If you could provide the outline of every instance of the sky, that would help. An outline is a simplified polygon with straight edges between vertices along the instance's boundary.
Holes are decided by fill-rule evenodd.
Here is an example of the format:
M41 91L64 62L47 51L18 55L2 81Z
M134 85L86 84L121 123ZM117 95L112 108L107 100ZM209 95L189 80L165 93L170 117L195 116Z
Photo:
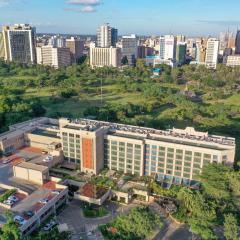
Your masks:
M0 0L0 26L8 24L19 23L29 23L36 26L38 34L39 33L96 34L96 30L98 26L104 23L110 23L111 26L118 28L120 35L125 34L151 35L170 34L183 34L189 36L216 36L222 31L230 30L235 32L238 26L240 27L240 0Z

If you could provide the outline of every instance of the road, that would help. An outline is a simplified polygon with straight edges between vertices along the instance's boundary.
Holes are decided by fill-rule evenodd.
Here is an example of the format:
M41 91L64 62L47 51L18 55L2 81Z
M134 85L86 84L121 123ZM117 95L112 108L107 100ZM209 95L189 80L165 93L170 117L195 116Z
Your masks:
M85 235L91 231L95 231L99 225L107 223L113 219L117 217L117 215L122 214L126 214L133 208L139 205L137 203L132 203L126 206L122 206L111 202L107 203L106 206L110 212L107 216L100 218L85 218L80 207L79 201L73 200L69 205L58 217L58 221L61 223L65 223L69 226L69 230L73 232L73 240L81 238L79 236L86 237L83 239L94 240L99 240L103 239L99 236L91 235L93 236L87 236ZM188 227L184 225L180 225L173 223L170 219L165 217L165 215L159 205L153 202L150 206L155 212L159 214L164 221L165 225L163 230L156 236L155 236L154 240L186 240L191 239L191 234L188 230Z

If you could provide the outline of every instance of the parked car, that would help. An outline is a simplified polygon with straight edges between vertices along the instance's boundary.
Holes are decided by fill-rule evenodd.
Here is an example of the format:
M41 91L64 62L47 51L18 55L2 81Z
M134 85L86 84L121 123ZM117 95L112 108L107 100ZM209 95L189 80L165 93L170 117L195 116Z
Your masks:
M20 225L22 226L23 225L26 223L26 220L22 217L18 215L14 217L14 222L15 222Z
M8 200L15 202L15 203L19 201L19 200L16 196L12 195L13 196L8 197Z
M57 195L61 193L61 191L59 190L53 190L51 191L53 194L57 194Z
M45 225L43 229L44 231L48 231L52 230L56 225L57 227L57 222L53 220L50 221L50 222Z
M12 206L14 205L14 201L8 199L3 202L3 203L7 205Z
M34 212L30 210L26 211L23 213L25 217L30 218L34 216Z
M45 198L40 200L39 199L39 203L46 204L49 202L49 199Z

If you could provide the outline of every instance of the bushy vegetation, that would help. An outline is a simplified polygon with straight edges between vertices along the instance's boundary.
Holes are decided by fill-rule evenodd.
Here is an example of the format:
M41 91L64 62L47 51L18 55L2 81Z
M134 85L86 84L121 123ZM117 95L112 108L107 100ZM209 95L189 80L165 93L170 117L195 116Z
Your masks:
M192 232L202 237L202 239L217 239L215 231L219 226L224 226L226 235L229 236L229 232L234 230L237 234L239 233L240 215L240 172L232 169L226 166L220 165L209 165L204 167L199 179L202 183L202 191L192 190L185 187L181 188L176 195L179 206L177 212L173 214L175 218L190 225ZM229 239L233 238L226 238Z
M2 203L6 200L12 195L16 193L16 189L9 189L11 190L7 190L2 194L0 196L0 202Z
M216 70L207 69L203 66L197 66L187 65L174 69L164 65L156 66L163 69L162 75L152 78L152 67L144 67L144 62L139 59L135 68L129 67L122 70L111 68L90 69L86 62L57 70L47 67L37 65L29 66L17 63L6 63L0 60L0 131L5 131L10 124L26 120L33 117L45 115L51 117L75 117L92 116L100 120L106 120L143 126L166 129L174 126L182 128L189 126L194 126L199 130L208 131L214 134L221 134L236 137L239 143L240 127L240 68L230 68L220 64ZM188 90L193 92L202 100L196 102L182 93L187 85ZM101 81L103 94L101 99ZM240 151L238 150L238 159L240 156Z
M115 220L105 225L99 227L105 239L112 240L138 240L145 239L149 237L153 234L154 230L158 229L162 227L162 222L159 217L151 212L149 208L144 206L140 206L131 210L131 212L127 215L118 216Z
M97 206L93 206L88 204L84 204L82 207L83 213L85 217L94 218L106 216L108 213L107 209L105 207L101 206L102 207Z

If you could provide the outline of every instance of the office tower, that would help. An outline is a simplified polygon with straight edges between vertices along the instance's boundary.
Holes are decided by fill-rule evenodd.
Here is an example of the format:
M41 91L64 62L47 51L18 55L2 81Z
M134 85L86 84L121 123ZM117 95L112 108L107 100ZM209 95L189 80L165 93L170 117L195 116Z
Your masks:
M52 37L48 39L48 45L55 47L60 47L58 48L66 47L66 39L60 36L52 36Z
M90 46L90 65L92 68L97 67L102 67L106 66L113 67L120 67L121 65L121 49L119 48L111 47L107 48L95 47L95 45L93 42Z
M225 48L223 52L223 64L227 64L228 58L229 56L233 54L233 52L232 48Z
M66 47L70 49L71 59L72 63L76 63L78 59L82 57L83 55L84 45L84 41L81 40L73 37L70 37L72 38L66 40Z
M118 30L109 26L109 24L105 24L105 25L100 26L97 32L97 46L100 47L115 47L118 39Z
M160 36L159 42L160 46L159 53L160 58L166 60L170 60L174 62L176 61L176 52L177 40L175 36L171 35Z
M186 41L186 37L183 35L177 35L176 38L177 38L177 42L185 42Z
M238 30L236 35L235 48L235 54L240 54L240 30Z
M216 68L218 61L219 42L220 41L215 38L209 38L207 42L207 47L206 54L205 65L206 67L216 69Z
M176 61L179 62L177 63L181 65L185 63L186 61L186 53L187 47L185 42L178 42L177 44L176 57Z
M4 46L3 33L0 33L0 58L4 59L5 55Z
M154 49L150 47L144 46L138 46L138 51L137 58L141 58L142 59L146 57L147 56L152 56L154 52Z
M47 46L39 47L37 47L37 63L40 64L47 66L51 66L57 69L61 67L69 66L71 63L70 51L69 48L59 48L48 45Z
M4 42L5 56L5 60L10 61L17 61L23 63L35 63L36 61L36 43L35 38L36 32L35 28L27 24L16 24L12 26L3 26L3 36Z
M194 38L191 38L187 39L187 52L189 57L193 59L196 59L196 39Z
M224 51L224 49L229 47L229 42L233 37L233 33L228 31L229 32L221 32L219 35L219 41L220 41L219 45L219 49L220 51Z
M123 36L121 40L121 46L122 58L126 57L128 61L128 65L135 65L137 57L138 51L138 41L135 35L133 34L129 36Z
M226 65L230 67L233 67L240 66L240 55L230 55L227 57L227 61Z
M204 39L200 38L202 39L196 40L196 63L199 64L205 64L206 52L207 45L207 41L208 40Z

